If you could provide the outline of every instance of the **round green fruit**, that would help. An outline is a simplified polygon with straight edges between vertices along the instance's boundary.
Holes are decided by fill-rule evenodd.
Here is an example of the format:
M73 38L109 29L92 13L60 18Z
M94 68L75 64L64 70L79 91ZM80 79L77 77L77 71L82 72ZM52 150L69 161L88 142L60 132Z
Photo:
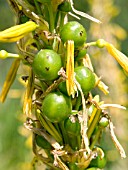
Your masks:
M95 77L92 71L88 68L84 66L79 66L77 67L76 67L74 71L75 71L76 74L75 77L78 82L81 86L83 93L85 93L85 94L90 91L90 90L94 88L95 84Z
M104 128L108 126L109 122L108 118L104 117L102 117L99 122L99 126L102 128Z
M63 121L65 119L71 114L72 107L71 103L71 99L63 94L59 92L52 92L54 93L49 93L45 98L43 101L42 106L42 114L50 121L54 123Z
M47 49L42 49L44 50L40 50L36 55L33 61L32 66L34 72L39 78L47 81L51 80L55 80L58 76L58 72L62 66L61 58L55 51Z
M75 21L71 21L73 22L68 22L68 23L64 25L60 33L60 36L63 42L64 43L68 41L69 40L73 40L74 42L74 44L76 48L81 46L85 43L87 35L86 36L86 31L84 27L79 23Z

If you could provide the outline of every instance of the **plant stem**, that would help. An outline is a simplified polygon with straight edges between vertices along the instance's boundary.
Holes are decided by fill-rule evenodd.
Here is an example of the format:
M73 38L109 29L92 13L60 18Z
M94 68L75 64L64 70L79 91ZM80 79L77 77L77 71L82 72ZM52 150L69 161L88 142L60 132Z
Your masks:
M60 129L61 127L61 132L63 137L64 143L67 144L69 143L67 134L64 127L64 122L60 122L62 123L59 123Z
M50 23L49 24L49 29L52 34L54 31L54 23L55 25L54 21L54 17L52 5L51 3L48 3L47 6L49 14Z
M97 43L95 42L88 42L90 43L86 43L85 42L84 47L87 48L91 46L97 46Z
M87 131L88 140L89 139L90 139L91 136L99 120L102 110L100 109L98 109L92 122Z
M77 144L79 150L81 147L81 136L79 134L77 137Z
M82 102L81 103L82 99L81 101L81 95L78 95L75 106L74 110L79 110L79 108Z
M62 141L62 137L61 136L56 129L52 123L44 118L44 119L48 125L52 130L55 135Z
M60 78L53 82L54 83L50 85L46 90L40 97L40 99L42 99L46 96L53 90L57 88L60 83L64 81L64 79L65 78L61 77Z
M48 159L47 161L47 158L44 158L41 154L37 154L39 155L36 155L42 162L50 167L54 170L60 170L60 168L54 166L52 162L51 164Z
M64 12L60 12L60 17L61 15L60 20L59 30L61 31L62 28L64 24L64 20L66 13Z
M94 108L90 118L88 122L88 126L89 128L94 118L97 111L97 108Z
M37 10L37 13L40 15L42 15L42 13L39 5L37 1L38 0L34 0L35 5Z
M57 27L60 15L60 11L57 11L55 19L55 29Z
M54 125L57 131L61 137L62 137L62 136L58 123L54 123Z
M48 134L51 134L57 142L61 142L62 140L60 136L56 135L56 133L54 133L53 129L50 128L49 125L43 117L38 111L37 113L37 117L40 121L40 122L45 129L50 133Z
M94 147L94 146L98 140L101 133L101 128L98 128L98 131L97 131L93 141L92 142L90 146L91 151Z

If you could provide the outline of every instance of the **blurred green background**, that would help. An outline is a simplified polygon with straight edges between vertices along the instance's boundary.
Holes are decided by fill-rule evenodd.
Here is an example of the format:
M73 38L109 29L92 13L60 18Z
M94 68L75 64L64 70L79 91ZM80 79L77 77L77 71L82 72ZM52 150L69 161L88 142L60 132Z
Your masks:
M22 104L21 100L23 97L24 87L20 84L19 79L20 75L22 74L23 68L21 67L18 72L17 78L11 88L11 90L6 101L2 104L0 102L0 170L18 170L16 169L25 170L29 170L29 163L31 162L33 154L32 153L29 140L26 136L30 136L23 126L23 121L24 117L22 113ZM82 18L80 22L84 25L87 30L88 34L88 41L95 40L99 38L103 38L108 41L112 43L128 56L128 24L127 20L128 12L128 4L126 0L92 0L88 1L82 0L75 0L74 3L76 9L81 10L101 20L103 24L99 25L88 20ZM101 95L101 99L111 103L116 103L124 105L128 108L128 78L116 62L107 54L105 50L100 50L95 48L89 51L92 55L92 61L94 65L96 73L100 76L102 76L102 78L109 87L111 93L107 96L97 90L95 93L99 93ZM128 158L122 160L118 152L113 144L110 136L107 130L102 139L101 145L107 152L108 163L105 169L108 170L127 170L128 168L127 161L128 163ZM128 109L124 111L117 109L111 109L110 114L115 126L115 130L119 140L125 149L128 156ZM15 20L14 14L5 0L0 0L0 30L7 28L15 24ZM13 60L11 58L6 60L0 60L0 92L9 68ZM0 50L4 49L8 51L13 53L17 52L17 48L15 43L5 44L0 43ZM75 20L70 15L69 20Z

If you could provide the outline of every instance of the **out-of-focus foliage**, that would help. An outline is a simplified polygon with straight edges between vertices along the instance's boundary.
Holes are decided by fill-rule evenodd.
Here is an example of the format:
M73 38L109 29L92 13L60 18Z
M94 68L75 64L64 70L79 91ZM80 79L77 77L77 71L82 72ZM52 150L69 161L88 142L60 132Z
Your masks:
M8 96L8 98L4 104L0 103L0 163L0 169L9 170L26 169L30 170L29 169L26 164L30 164L30 163L32 159L30 149L26 144L26 139L25 135L27 135L25 128L21 128L23 125L22 109L21 104L22 91L23 87L18 80L18 76L17 79L14 83L12 87ZM8 1L0 0L0 30L3 30L15 24L15 19L14 15L7 2ZM0 93L2 88L2 87L7 73L10 67L13 60L14 59L8 59L6 60L0 60ZM16 48L16 44L14 43L6 44L0 43L0 50L4 49L11 52L15 52L17 50ZM24 167L24 162L27 168L21 168ZM21 134L22 132L23 136Z
M31 143L29 140L31 137L28 132L24 129L23 124L22 108L21 103L23 88L20 84L17 76L17 81L15 81L12 87L7 100L4 105L0 104L0 163L0 169L9 170L18 170L16 169L25 170L31 170L30 163L32 159L32 152L30 151ZM101 25L97 24L85 19L81 19L81 23L84 25L88 32L88 41L95 40L102 38L113 44L119 48L120 47L127 56L128 54L128 38L127 36L128 32L128 28L127 19L128 11L127 13L128 4L126 0L85 0L74 0L75 8L90 14L102 21ZM110 88L110 95L108 96L102 95L102 99L110 103L120 103L128 107L128 85L128 80L122 71L114 60L108 55L104 49L100 51L99 49L93 48L92 53L93 54L92 61L96 69L98 75L102 77L105 82ZM128 125L128 111L113 110L115 111L111 110L112 118L115 124L117 136L126 150L126 154L128 155L128 131L127 133ZM108 165L105 169L118 170L127 170L127 165L128 159L121 160L114 146L108 133L104 138L102 145L107 151ZM6 0L0 0L0 30L7 28L15 24L15 19L12 12L9 7ZM0 91L8 70L13 60L9 59L0 61ZM0 50L4 49L10 52L14 52L16 48L15 44L0 44ZM19 75L22 74L23 68L20 68ZM27 141L26 140L26 136L30 136ZM71 16L70 19L74 19Z

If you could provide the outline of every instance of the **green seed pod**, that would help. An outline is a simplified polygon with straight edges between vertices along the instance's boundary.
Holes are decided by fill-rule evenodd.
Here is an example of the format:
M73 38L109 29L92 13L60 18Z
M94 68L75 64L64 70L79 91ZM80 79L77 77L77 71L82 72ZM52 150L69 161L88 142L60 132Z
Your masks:
M73 40L74 42L74 46L77 48L83 46L84 42L85 43L87 36L85 28L79 23L75 21L71 21L73 22L68 22L68 23L64 25L60 33L60 36L63 42L64 43L68 41L69 40Z
M90 167L94 167L102 169L105 167L107 162L106 159L105 154L104 157L100 157L102 156L99 154L98 155L94 160L93 158L89 166ZM100 149L101 149L101 148L100 147ZM103 151L102 150L102 152L103 152Z
M79 122L77 117L73 115L72 115L64 121L64 126L66 130L67 133L74 136L80 135L80 132L81 126Z
M109 123L109 121L106 117L102 117L99 122L99 126L103 128L107 127Z
M61 58L55 51L47 49L42 49L44 50L40 50L36 55L33 61L32 65L34 73L41 79L46 80L46 81L53 80L57 78L58 78L58 72L62 66Z
M71 98L59 92L51 92L53 93L49 93L44 99L42 105L42 112L43 116L44 116L50 121L54 123L60 122L66 119L71 113L72 107L71 102Z
M61 82L58 86L59 90L66 95L68 95L67 89L66 86L66 82Z
M80 50L77 56L76 58L75 56L75 59L76 61L81 60L84 56L85 58L85 56L87 52L87 50L85 49L81 49L83 50Z
M40 147L44 149L51 149L51 145L50 144L44 137L38 135L37 134L35 138L36 140L36 144Z
M95 77L92 71L86 67L84 66L79 66L77 67L76 67L74 71L75 71L76 74L75 77L79 84L80 84L84 94L88 94L86 93L89 92L93 87L94 89L95 83Z
M61 3L58 7L58 11L59 10L63 12L70 12L71 10L71 3L69 1L65 0L65 1Z

